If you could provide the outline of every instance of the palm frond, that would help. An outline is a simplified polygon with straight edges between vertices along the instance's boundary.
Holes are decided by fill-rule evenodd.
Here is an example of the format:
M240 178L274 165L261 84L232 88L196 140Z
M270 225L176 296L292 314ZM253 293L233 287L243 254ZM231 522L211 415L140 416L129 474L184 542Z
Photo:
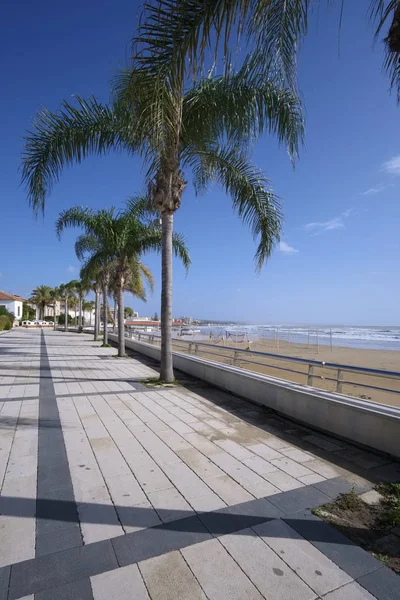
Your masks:
M140 196L136 195L129 198L126 202L125 214L126 214L129 220L137 221L139 220L143 223L147 225L152 223L156 214L154 209L149 200L148 196Z
M252 58L252 68L255 72L264 74L275 73L282 84L292 90L297 90L297 70L296 57L299 43L304 37L307 31L309 10L312 0L257 0L254 4L254 8L250 16L247 28L248 37L256 40Z
M158 0L145 4L142 13L140 26L132 44L133 63L137 68L151 72L162 79L173 83L177 75L182 79L187 58L194 74L205 64L206 50L210 50L210 57L215 63L220 53L228 71L231 65L233 47L231 40L236 44L244 35L245 45L252 46L252 70L265 74L273 72L277 74L283 83L291 88L296 90L296 55L299 41L304 37L307 29L307 22L310 0L233 0L229 1L217 0Z
M182 262L187 272L191 264L191 260L186 244L185 239L183 235L173 231L173 238L172 240L174 253Z
M140 270L147 282L152 293L154 290L155 282L154 277L150 269L145 265L141 263L140 264Z
M397 98L397 102L400 103L400 0L371 0L370 15L373 20L377 22L377 26L374 38L378 38L383 29L391 18L391 23L387 35L384 39L385 49L384 69L388 72L390 78L391 88L396 88Z
M75 253L79 261L83 261L85 256L90 253L96 252L100 247L99 240L94 235L82 234L76 239L75 245Z
M90 154L102 155L112 149L117 150L123 148L131 152L135 145L134 136L131 136L129 116L124 113L115 114L111 108L98 102L94 97L87 100L77 97L77 107L65 101L59 110L55 113L45 108L38 114L33 124L33 130L27 133L25 137L25 143L22 160L22 180L27 187L29 201L35 212L44 210L46 198L51 191L53 184L57 182L64 167L80 162Z
M234 0L230 2L224 2L220 0L157 0L153 3L145 2L137 35L132 40L132 54L136 65L143 70L150 71L163 78L173 78L175 73L182 75L185 69L185 62L187 55L194 71L204 62L205 50L211 46L212 33L215 35L214 42L217 49L222 36L224 41L224 51L228 55L228 43L231 33L235 26L239 22L239 32L242 28L251 2L251 0Z
M290 156L294 159L298 155L299 142L303 140L304 126L301 103L296 93L281 86L275 80L249 75L246 65L237 73L228 77L209 77L191 88L185 96L183 111L183 145L197 145L213 143L225 137L234 144L246 145L266 131L275 134L279 141L287 144Z
M263 173L250 164L245 156L235 149L226 149L210 148L209 150L194 154L190 161L192 167L194 184L197 192L204 191L212 181L218 181L232 198L234 208L244 223L250 227L254 238L259 242L255 256L256 269L260 270L270 255L274 246L280 239L281 224L282 216L278 198L271 190L269 183Z

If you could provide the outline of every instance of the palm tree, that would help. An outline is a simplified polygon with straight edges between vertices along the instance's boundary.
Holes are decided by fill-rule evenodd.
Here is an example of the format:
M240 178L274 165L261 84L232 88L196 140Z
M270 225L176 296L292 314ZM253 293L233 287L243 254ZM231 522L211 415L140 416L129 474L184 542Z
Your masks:
M33 290L32 295L30 301L38 307L39 311L39 319L44 321L45 314L45 310L46 306L50 305L52 301L52 287L45 285L41 285Z
M84 270L93 275L98 274L103 280L104 328L105 338L103 343L107 343L107 300L110 284L118 294L118 356L125 356L124 319L124 290L128 289L140 297L145 298L144 286L140 283L143 275L152 287L152 277L150 271L138 260L141 254L152 250L160 251L162 247L162 233L147 210L147 198L134 197L127 201L125 211L117 213L114 208L95 211L77 206L60 213L56 226L58 237L66 227L81 226L86 232L79 239L78 255L82 258L84 252L91 253ZM190 264L190 259L182 236L175 233L172 237L173 249L183 262L187 269Z
M73 283L71 286L71 282L64 284L65 283L60 284L59 289L60 296L63 298L65 306L65 323L64 328L67 333L68 330L68 319L69 315L68 308L69 304L73 303L75 297L73 289Z
M247 0L162 0L156 0L152 3L145 3L140 20L139 32L132 40L132 56L144 71L150 71L161 81L169 81L173 86L176 75L185 72L187 64L192 75L202 70L208 49L212 59L220 55L228 69L232 66L233 49L230 40L240 40L242 52L235 54L242 57L244 48L251 48L250 68L253 73L270 76L271 71L292 90L297 90L297 51L307 31L310 8L314 8L317 3L309 0L255 0L251 3ZM375 38L379 37L385 27L390 24L387 36L383 38L385 48L384 69L388 71L391 81L391 87L396 87L398 103L400 100L400 0L371 0L367 9L369 18L376 23ZM341 25L345 0L338 0L340 11L339 29ZM156 111L159 107L158 99L154 97L153 104Z
M129 307L125 307L124 311L124 315L125 319L130 318L128 317L133 317L134 313L133 309Z
M204 191L212 181L217 180L232 197L234 208L260 241L255 257L259 268L267 259L279 237L281 218L278 202L262 172L252 166L246 156L246 146L260 133L267 131L275 133L280 141L287 143L291 155L295 157L303 128L301 108L296 94L284 88L273 79L264 81L259 77L249 75L248 64L230 78L210 77L185 90L183 72L178 82L162 82L148 70L144 71L139 67L120 73L115 82L111 106L100 105L94 98L87 101L77 98L77 108L64 101L61 112L52 113L46 109L37 116L34 132L27 136L24 158L23 177L28 186L28 195L34 210L43 209L52 183L57 180L64 166L80 161L90 153L102 154L110 150L124 149L130 153L141 151L148 164L149 199L162 218L162 299L161 321L162 337L160 378L166 381L173 381L172 356L172 242L174 213L179 208L186 182L182 168L191 169L196 192Z
M82 329L82 305L84 298L85 294L89 291L90 287L88 281L78 280L74 280L70 282L70 284L74 291L78 295L79 309L79 314L78 329L81 333ZM75 316L76 319L76 313Z
M57 303L60 301L61 297L60 288L56 287L52 289L51 288L50 295L53 306L54 331L57 327L57 320L56 311Z
M95 307L95 302L93 301L85 301L85 299L82 303L82 309L84 313L87 312L89 312L89 325L91 328L92 324L92 314ZM91 289L91 285L90 288L88 289Z

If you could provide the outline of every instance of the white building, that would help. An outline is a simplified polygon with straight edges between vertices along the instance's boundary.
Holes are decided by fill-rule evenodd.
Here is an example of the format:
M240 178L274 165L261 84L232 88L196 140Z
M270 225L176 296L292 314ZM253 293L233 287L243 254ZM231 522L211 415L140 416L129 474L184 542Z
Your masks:
M26 300L21 297L10 294L0 290L0 306L4 306L9 312L13 313L16 321L18 321L22 318L23 306L23 302Z

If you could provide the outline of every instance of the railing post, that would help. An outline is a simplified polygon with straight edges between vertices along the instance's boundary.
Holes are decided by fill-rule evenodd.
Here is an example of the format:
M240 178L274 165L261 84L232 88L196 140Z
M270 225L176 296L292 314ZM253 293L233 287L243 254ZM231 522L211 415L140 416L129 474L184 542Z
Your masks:
M188 353L191 354L192 348L192 343L189 343L189 346Z
M142 340L141 339L141 335L142 334L138 333L138 341Z
M308 373L307 385L310 386L312 386L313 379L314 373L314 366L310 364L309 366Z
M198 344L195 344L194 351L195 355L199 354L198 353Z
M238 351L234 351L234 353L233 366L240 367L239 354L239 352Z
M338 369L337 378L337 385L336 390L338 393L342 393L343 387L344 372L342 370Z

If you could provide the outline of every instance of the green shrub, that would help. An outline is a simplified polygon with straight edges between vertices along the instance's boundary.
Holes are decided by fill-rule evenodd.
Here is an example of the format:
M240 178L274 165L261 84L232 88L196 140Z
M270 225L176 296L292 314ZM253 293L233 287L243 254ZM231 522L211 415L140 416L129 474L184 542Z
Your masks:
M58 325L64 325L65 323L65 316L63 312L62 314L60 314L57 321L58 323ZM68 314L68 324L71 325L73 324L73 319L70 314L69 316Z
M0 316L6 316L13 324L14 319L14 315L12 312L8 311L6 307L4 306L0 306Z
M6 330L10 330L12 327L12 322L8 316L4 315L0 315L0 331Z

